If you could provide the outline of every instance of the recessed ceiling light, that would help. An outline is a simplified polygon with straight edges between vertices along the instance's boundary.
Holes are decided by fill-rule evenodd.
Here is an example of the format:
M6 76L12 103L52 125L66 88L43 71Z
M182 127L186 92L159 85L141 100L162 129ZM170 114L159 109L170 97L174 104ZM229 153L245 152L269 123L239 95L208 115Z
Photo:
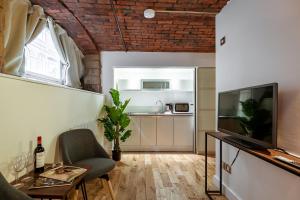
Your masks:
M151 9L146 9L144 12L144 17L148 19L150 19L155 17L155 10Z

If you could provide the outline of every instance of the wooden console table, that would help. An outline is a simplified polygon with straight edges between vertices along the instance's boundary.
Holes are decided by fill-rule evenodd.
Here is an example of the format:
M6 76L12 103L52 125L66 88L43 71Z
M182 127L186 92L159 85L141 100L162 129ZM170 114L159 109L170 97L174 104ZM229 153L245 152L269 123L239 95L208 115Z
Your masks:
M261 159L276 166L293 174L299 177L300 177L300 169L297 168L282 162L275 159L274 160L274 156L282 156L291 159L295 160L300 163L300 158L295 157L272 149L258 150L250 149L237 143L230 141L225 138L229 136L230 135L220 132L206 132L205 135L205 192L210 199L212 199L211 195L222 195L222 142L224 142L233 146L256 157ZM215 138L219 140L219 152L220 158L219 165L220 169L219 174L220 172L219 183L219 190L210 191L208 190L207 181L207 158L208 154L207 147L207 140L208 136L214 137Z

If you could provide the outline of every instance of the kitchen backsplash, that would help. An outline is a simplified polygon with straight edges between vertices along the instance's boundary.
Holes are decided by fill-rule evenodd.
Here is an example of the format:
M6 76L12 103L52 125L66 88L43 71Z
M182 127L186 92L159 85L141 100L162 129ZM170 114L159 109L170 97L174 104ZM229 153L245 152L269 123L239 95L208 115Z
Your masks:
M194 101L194 96L193 92L179 91L121 91L120 96L121 94L121 99L123 100L131 98L127 111L130 112L146 112L150 110L157 109L161 106L161 104L156 102L159 100L163 102L163 104L169 103L182 102L189 102L193 103Z

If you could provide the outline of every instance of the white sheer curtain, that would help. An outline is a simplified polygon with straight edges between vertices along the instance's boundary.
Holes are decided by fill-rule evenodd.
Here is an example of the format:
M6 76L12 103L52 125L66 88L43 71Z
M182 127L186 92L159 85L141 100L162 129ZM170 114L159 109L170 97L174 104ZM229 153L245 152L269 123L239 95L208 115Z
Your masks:
M49 29L56 48L61 58L61 61L64 66L64 71L65 71L63 79L64 79L64 84L71 87L77 88L81 88L81 84L80 79L84 74L84 66L82 60L84 57L82 53L77 46L73 40L69 37L67 33L64 29L54 22L52 18L48 17L48 21L47 19Z
M4 14L5 18L4 33L4 65L1 72L9 74L21 76L25 72L24 53L24 49L25 45L29 43L42 31L46 24L46 20L43 9L42 7L36 5L32 6L29 0L4 0Z
M55 23L51 17L48 17L47 19L48 27L50 31L51 36L56 49L60 57L62 68L62 78L63 84L65 84L66 74L66 69L68 68L69 64L65 51L63 47L61 39L62 35L67 35L66 31L63 28L56 24Z
M80 79L83 75L83 69L84 69L82 61L83 57L83 55L76 45L74 41L69 37L64 39L63 41L63 45L66 52L69 64L68 68L66 70L66 81L65 85L72 87L79 88L81 88L81 84Z

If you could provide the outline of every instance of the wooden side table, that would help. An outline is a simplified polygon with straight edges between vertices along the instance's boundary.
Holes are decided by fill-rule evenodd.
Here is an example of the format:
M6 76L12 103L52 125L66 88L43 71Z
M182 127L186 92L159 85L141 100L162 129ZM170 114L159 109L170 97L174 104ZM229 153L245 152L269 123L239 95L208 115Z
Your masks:
M47 188L29 189L29 188L33 183L35 179L37 179L39 176L33 172L29 172L31 173L27 174L20 178L20 181L23 177L27 177L28 176L33 177L33 180L32 180L28 182L22 182L24 185L23 187L19 189L21 191L33 198L46 199L58 199L67 200L69 194L71 190L75 189L75 191L74 200L78 198L79 188L81 188L83 199L86 200L88 199L86 189L85 182L84 178L85 178L87 172L74 179L72 184L71 185L52 187ZM17 181L15 181L10 184L22 183L20 182L22 181L15 182ZM48 166L50 165L45 165Z

